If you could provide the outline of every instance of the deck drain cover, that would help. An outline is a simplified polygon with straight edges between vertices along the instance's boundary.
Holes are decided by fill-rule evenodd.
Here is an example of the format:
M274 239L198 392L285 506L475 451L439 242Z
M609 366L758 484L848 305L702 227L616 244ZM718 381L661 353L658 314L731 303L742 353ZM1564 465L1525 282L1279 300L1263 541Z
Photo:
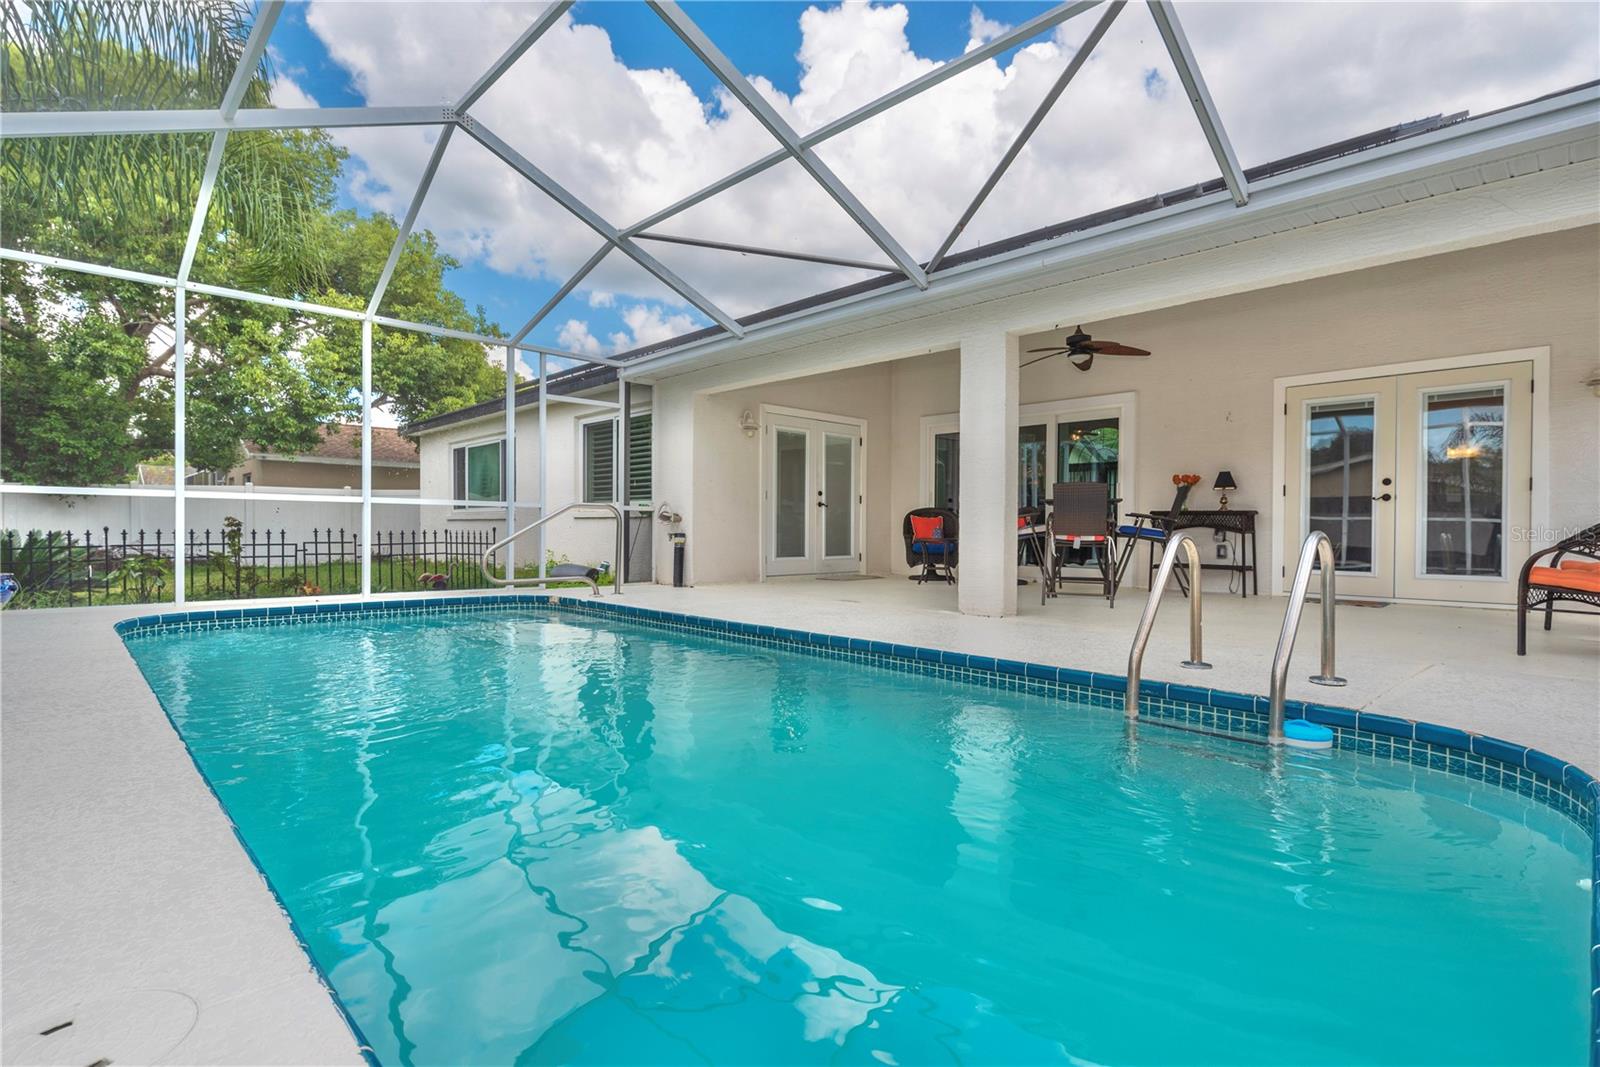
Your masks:
M72 1004L46 1014L38 1014L8 1026L0 1037L7 1064L80 1067L105 1061L114 1066L158 1063L190 1034L199 1013L196 1002L185 994L164 990L139 990Z

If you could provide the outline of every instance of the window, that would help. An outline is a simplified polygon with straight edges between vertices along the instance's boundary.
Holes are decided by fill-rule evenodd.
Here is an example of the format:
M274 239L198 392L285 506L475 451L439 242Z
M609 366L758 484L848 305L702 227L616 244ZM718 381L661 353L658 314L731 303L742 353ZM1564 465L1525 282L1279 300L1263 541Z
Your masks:
M497 503L505 501L505 441L501 440L454 447L453 452L453 498L458 509L473 503Z
M615 499L617 454L616 430L618 419L612 418L585 423L582 427L582 446L583 466L581 479L584 502L610 502ZM649 504L652 493L652 418L649 412L632 415L630 424L628 470L628 503L635 505Z

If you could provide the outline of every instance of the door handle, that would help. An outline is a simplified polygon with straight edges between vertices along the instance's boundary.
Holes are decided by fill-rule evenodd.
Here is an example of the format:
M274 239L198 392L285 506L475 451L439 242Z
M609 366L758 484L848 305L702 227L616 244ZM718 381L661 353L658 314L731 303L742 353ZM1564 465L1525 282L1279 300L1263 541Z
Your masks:
M1371 499L1379 501L1391 501L1393 498L1391 493L1386 492L1378 496L1371 497Z
M823 508L827 507L826 503L821 500L817 501L817 506Z

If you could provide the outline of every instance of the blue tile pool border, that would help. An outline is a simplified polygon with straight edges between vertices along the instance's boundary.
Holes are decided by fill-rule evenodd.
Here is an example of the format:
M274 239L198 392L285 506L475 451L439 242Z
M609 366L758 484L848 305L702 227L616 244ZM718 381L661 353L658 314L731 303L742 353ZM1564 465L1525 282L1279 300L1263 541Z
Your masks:
M125 641L166 633L286 625L326 625L389 618L473 614L493 607L603 617L651 627L865 664L885 669L1122 711L1127 680L1123 676L631 606L614 600L544 594L510 593L479 596L286 605L164 613L123 619L113 627ZM1334 731L1336 748L1382 761L1407 763L1516 792L1567 817L1590 835L1593 844L1591 950L1591 1066L1600 1067L1600 781L1579 767L1535 749L1464 730L1382 714L1301 701L1287 701L1286 715L1326 725ZM1263 744L1269 703L1263 696L1156 681L1141 682L1139 721Z

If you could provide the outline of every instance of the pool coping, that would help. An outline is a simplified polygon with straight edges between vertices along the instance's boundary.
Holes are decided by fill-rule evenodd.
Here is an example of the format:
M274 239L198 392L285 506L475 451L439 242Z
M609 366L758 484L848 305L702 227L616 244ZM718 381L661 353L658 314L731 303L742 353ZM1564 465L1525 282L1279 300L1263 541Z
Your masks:
M306 623L362 616L399 617L473 613L486 608L519 607L619 619L637 624L863 663L871 666L1122 710L1128 681L1124 676L681 613L550 593L510 593L469 596L208 609L137 616L113 624L122 639L147 633ZM1593 845L1591 931L1591 1009L1590 1064L1600 1067L1600 781L1581 768L1536 749L1457 728L1327 704L1287 700L1284 713L1332 728L1338 749L1440 771L1513 791L1565 816L1588 834ZM1268 701L1265 696L1142 679L1137 722L1195 731L1245 743L1264 744ZM371 1046L334 991L292 917L289 927L371 1063ZM253 851L234 825L247 857L272 887ZM227 808L191 754L191 761L226 816ZM290 914L274 887L272 891L286 917Z

